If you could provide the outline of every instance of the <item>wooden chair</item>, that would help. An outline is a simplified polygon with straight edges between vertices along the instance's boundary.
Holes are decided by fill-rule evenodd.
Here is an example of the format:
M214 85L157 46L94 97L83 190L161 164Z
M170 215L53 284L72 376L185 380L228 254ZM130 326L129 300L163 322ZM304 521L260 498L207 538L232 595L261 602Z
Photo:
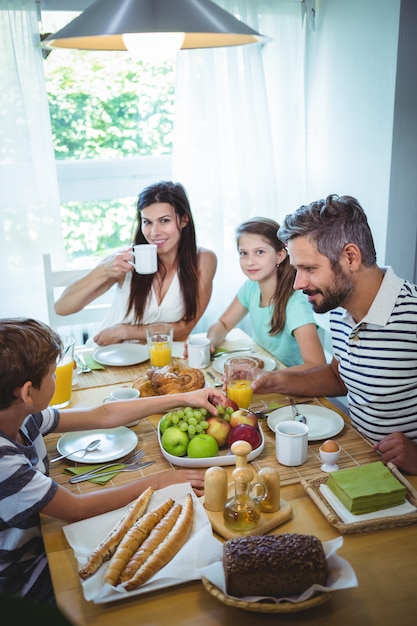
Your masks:
M60 332L64 330L67 334L71 334L76 339L77 343L84 343L95 331L99 323L103 321L111 305L114 295L113 288L98 298L79 312L64 316L59 315L55 312L54 305L55 302L66 286L85 275L88 270L66 270L52 271L50 254L43 254L44 273L49 325L55 330Z

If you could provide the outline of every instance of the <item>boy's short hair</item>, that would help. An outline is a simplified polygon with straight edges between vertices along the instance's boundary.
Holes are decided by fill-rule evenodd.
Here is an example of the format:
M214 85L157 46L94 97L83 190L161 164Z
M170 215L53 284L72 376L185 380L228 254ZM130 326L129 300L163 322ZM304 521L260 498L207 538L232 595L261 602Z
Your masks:
M52 364L60 357L63 347L62 341L58 334L45 324L33 319L12 318L8 319L0 319L0 409L5 409L11 406L15 399L15 391L23 386L27 381L31 381L34 387L39 389L43 380Z

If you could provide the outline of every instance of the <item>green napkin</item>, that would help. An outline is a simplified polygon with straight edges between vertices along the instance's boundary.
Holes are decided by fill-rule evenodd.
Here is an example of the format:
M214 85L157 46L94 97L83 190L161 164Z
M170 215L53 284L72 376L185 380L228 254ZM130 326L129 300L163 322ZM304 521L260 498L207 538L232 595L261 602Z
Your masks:
M406 488L392 474L381 461L375 462L353 468L338 470L330 474L327 483L328 487L352 514L363 514L403 504L406 493Z
M83 356L88 367L93 370L105 370L106 368L94 360L93 356L89 354L84 354Z
M110 480L117 476L120 471L124 466L124 464L121 464L114 467L114 473L101 477L95 477L88 480L94 483L104 485ZM72 475L78 475L83 473L94 469L99 470L101 466L93 465L87 466L82 467L67 467L63 469L64 473Z

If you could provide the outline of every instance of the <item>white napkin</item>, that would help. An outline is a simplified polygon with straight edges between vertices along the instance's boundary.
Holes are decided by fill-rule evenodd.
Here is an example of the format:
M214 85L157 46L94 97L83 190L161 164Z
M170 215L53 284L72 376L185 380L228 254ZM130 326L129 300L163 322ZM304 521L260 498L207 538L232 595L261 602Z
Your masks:
M278 603L283 601L300 602L310 599L316 592L328 592L358 586L358 582L354 571L348 562L336 554L337 550L343 545L343 538L339 537L331 541L325 542L323 544L329 568L329 576L327 586L314 585L299 596L284 597L280 598L269 597L249 596L236 599L251 602L255 602L267 599ZM223 565L222 564L222 544L217 549L217 560L211 564L200 569L200 574L206 578L227 596Z
M177 503L183 503L187 493L191 493L193 497L194 509L194 521L192 531L185 545L171 561L146 583L137 590L127 591L120 586L116 588L102 582L108 566L108 562L104 564L95 575L84 581L80 580L86 600L91 600L97 603L105 603L138 595L162 588L201 578L200 569L213 562L217 553L217 544L221 545L219 541L213 537L210 521L201 503L193 492L190 483L181 483L158 490L153 493L148 509L153 509L171 496ZM98 544L114 526L129 506L111 512L65 526L63 530L68 541L74 551L80 568L84 565L88 557Z

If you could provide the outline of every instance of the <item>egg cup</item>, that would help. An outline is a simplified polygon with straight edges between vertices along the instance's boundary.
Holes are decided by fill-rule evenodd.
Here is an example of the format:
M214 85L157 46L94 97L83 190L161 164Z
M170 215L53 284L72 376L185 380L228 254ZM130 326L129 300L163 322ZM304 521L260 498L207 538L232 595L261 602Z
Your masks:
M335 471L339 469L337 462L340 456L340 448L334 452L327 452L323 451L320 446L319 451L320 457L323 462L321 469L322 471L327 473Z

